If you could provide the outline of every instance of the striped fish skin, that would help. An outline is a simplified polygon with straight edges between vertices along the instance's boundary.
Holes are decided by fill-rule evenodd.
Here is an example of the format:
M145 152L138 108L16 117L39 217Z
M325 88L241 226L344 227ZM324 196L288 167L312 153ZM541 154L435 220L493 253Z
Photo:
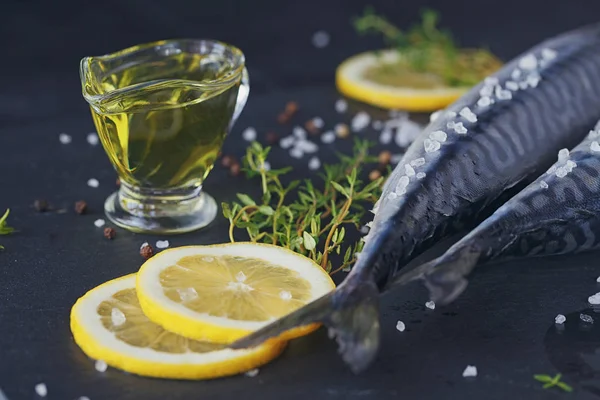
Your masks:
M379 294L393 284L414 278L402 269L406 263L446 236L465 228L467 223L485 219L507 198L515 194L551 165L559 149L572 147L581 141L600 116L600 66L600 23L570 32L544 42L507 64L497 73L475 87L432 122L413 143L386 183L381 197L374 209L375 216L363 250L349 275L336 290L234 343L231 348L254 346L291 328L312 323L324 323L336 337L341 355L354 372L361 372L372 362L379 347Z
M600 122L580 144L569 153L562 149L558 161L546 172L507 202L475 229L454 245L443 256L418 268L430 289L432 297L439 303L448 303L458 296L466 286L464 278L473 268L494 260L503 260L519 257L529 257L578 253L600 249Z

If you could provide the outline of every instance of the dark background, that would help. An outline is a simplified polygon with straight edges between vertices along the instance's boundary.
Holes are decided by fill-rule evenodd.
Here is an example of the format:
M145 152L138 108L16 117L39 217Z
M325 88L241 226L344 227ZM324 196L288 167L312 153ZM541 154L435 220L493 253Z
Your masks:
M351 54L382 46L378 38L358 38L349 21L369 4L403 28L417 19L419 9L427 5L440 11L443 26L452 30L459 41L466 46L487 46L506 61L544 38L599 19L599 1L414 1L171 1L115 0L87 2L3 1L0 8L0 33L4 39L0 55L0 210L12 208L10 221L20 232L0 239L6 250L0 253L0 388L10 400L35 398L34 384L46 382L50 399L74 399L85 394L92 399L148 399L229 398L298 399L315 398L498 399L593 398L597 396L600 337L597 330L580 331L576 312L585 308L587 297L599 290L597 254L498 264L476 274L469 289L455 304L432 311L425 309L426 292L416 284L383 299L383 350L372 368L356 377L343 365L323 331L294 342L282 357L262 369L257 378L238 377L208 382L175 382L140 378L111 369L101 375L73 343L68 326L69 307L89 289L109 279L135 271L140 266L139 245L146 240L163 239L119 231L116 240L109 243L92 223L102 216L102 202L114 189L114 173L101 149L85 143L85 135L93 129L87 106L81 97L77 66L81 57L112 52L139 43L176 37L209 37L233 43L245 52L251 79L250 101L225 146L225 151L241 155L245 145L239 138L241 129L252 124L262 136L267 129L279 129L274 118L288 99L300 102L304 118L320 115L330 127L362 108L381 118L385 114L351 102L351 113L342 118L333 111L333 102L339 97L332 82L336 65ZM205 185L218 200L232 200L235 191L253 191L254 183L238 179L233 186L225 171L217 167ZM170 238L172 246L226 241L226 224L220 219L208 230ZM542 388L531 375L561 372L576 391L570 395ZM36 198L45 198L57 207L69 208L68 214L36 214L31 205ZM332 36L329 47L316 50L310 42L313 32L324 29ZM91 215L78 216L71 211L73 202L83 199L90 203ZM559 336L552 321L558 312L569 315L566 330ZM479 368L477 379L463 379L460 374L468 363ZM285 152L274 152L272 162L277 167L289 162ZM66 147L57 142L60 131L73 135L73 143ZM93 177L101 180L99 189L87 188L86 181ZM408 330L401 334L394 329L398 318L405 322Z

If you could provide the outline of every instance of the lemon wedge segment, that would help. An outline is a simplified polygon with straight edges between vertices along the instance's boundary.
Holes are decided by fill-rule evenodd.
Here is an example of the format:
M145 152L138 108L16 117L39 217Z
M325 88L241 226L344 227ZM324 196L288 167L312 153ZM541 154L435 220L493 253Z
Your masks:
M71 312L71 328L75 341L87 356L97 360L101 360L113 367L135 374L152 377L180 379L208 379L237 374L253 369L270 361L279 355L285 347L285 341L270 341L256 348L240 350L231 350L220 344L192 340L167 331L160 326L150 321L143 313L137 298L135 286L136 278L134 274L109 281L91 290L77 301Z
M229 343L246 335L322 296L334 289L335 285L325 270L308 258L281 247L263 244L238 242L230 244L203 246L190 246L170 249L162 252L145 262L138 273L136 287L142 309L151 320L171 331L192 339L223 343ZM280 339L289 339L306 334L316 329L319 325L313 324L286 332Z

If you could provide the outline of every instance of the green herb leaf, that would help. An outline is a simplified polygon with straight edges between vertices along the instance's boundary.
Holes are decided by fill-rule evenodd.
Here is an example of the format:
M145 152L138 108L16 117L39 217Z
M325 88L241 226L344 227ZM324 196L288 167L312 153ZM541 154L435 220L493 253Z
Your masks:
M228 219L232 219L231 210L228 204L224 202L221 203L221 204L223 216Z
M247 206L249 206L256 205L256 204L248 195L240 193L238 193L237 196L242 203Z
M271 207L267 205L263 205L258 207L259 212L265 215L270 216L274 215L275 212L272 207Z
M315 249L316 245L316 241L315 240L308 232L304 231L303 234L303 244L306 249L310 251Z
M8 226L7 223L7 219L10 213L10 209L7 209L3 216L1 217L0 218L0 235L7 235L12 233L16 230L13 228Z

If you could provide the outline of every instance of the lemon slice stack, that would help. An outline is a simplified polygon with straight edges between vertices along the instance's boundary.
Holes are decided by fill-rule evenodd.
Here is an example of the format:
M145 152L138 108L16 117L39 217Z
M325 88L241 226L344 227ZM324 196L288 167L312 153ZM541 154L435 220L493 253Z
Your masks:
M76 302L71 313L71 328L75 341L88 356L125 371L145 376L180 379L208 379L246 372L271 361L283 351L287 340L306 334L318 327L314 325L295 329L256 348L240 350L230 350L225 345L287 314L333 290L334 285L327 273L310 259L280 247L251 243L236 243L227 245L181 247L167 250L146 261L138 273L107 282L91 290Z

